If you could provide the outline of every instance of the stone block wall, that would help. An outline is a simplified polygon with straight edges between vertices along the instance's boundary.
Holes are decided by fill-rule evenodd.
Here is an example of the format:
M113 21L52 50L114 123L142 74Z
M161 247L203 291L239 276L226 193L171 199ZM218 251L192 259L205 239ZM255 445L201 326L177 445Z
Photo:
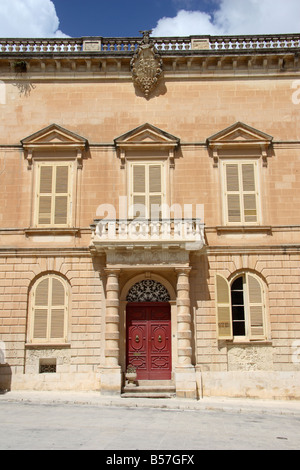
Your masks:
M5 342L5 360L7 367L0 376L0 386L1 377L10 373L12 379L11 388L45 388L52 387L62 389L99 389L100 385L97 374L101 363L102 319L102 283L98 269L93 263L90 256L62 257L40 257L0 257L0 277L1 281L0 292L1 296L0 313L1 341ZM30 291L35 279L42 275L55 272L63 276L70 285L71 298L69 315L68 336L67 343L62 345L35 345L28 343L27 332L28 310ZM40 374L40 364L44 362L56 362L56 374Z

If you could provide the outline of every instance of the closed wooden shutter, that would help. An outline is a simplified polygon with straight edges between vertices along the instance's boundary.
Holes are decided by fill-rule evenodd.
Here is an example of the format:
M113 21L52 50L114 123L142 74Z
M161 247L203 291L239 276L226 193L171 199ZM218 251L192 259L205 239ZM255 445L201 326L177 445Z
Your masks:
M218 274L216 276L216 294L217 316L217 324L218 338L224 340L233 339L232 323L231 300L231 296L230 287L228 282L222 275Z
M225 163L225 194L227 209L227 219L229 223L256 223L258 220L257 204L256 171L256 163L253 162L245 163L238 162L240 163Z
M68 166L56 166L55 196L54 223L56 225L63 225L67 224L68 214L68 199L69 193L68 195L69 187L68 189L69 183L69 170Z
M133 204L133 218L139 217L144 218L146 217L146 165L133 165L133 182L132 180L133 192L132 198Z
M51 315L51 325L50 338L62 338L64 335L65 304L66 302L65 296L66 294L64 284L59 280L53 277L52 282L52 292Z
M247 272L247 281L249 317L250 323L250 339L261 339L265 337L264 324L264 306L263 293L261 284L258 279L251 274Z
M149 168L149 190L150 194L155 193L161 193L161 166L159 165L150 165Z
M42 166L40 169L40 175L38 201L38 224L43 225L51 224L52 202L52 196L53 174L53 166Z
M134 165L133 168L133 192L136 193L144 193L145 195L146 189L146 169L145 165Z
M241 167L242 171L243 191L244 220L246 222L257 222L257 201L255 179L255 168L253 163L249 164L242 164Z
M228 218L228 222L233 223L241 223L241 211L240 196L239 173L239 168L238 164L226 164L226 190L227 204Z
M146 164L132 164L132 193L133 217L149 218L156 219L161 218L161 207L163 199L162 184L162 165L145 163Z
M150 216L152 220L159 219L162 217L161 207L162 201L162 169L161 165L149 165L149 204Z
M48 308L49 290L49 280L48 278L41 281L38 285L35 292L34 318L33 339L46 339L47 335Z
M63 282L56 277L52 276L47 276L46 278L39 282L35 291L34 300L33 333L33 339L43 341L59 340L64 340L65 335L67 308L67 293Z
M68 224L69 220L70 196L70 166L66 164L62 165L56 164L50 165L41 165L39 173L38 204L38 210L37 221L38 225L57 226L65 226Z

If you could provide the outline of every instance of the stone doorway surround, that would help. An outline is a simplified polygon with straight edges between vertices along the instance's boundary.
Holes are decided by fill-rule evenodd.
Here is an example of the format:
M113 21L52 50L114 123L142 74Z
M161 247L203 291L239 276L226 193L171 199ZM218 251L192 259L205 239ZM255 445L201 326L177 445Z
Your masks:
M190 289L189 276L191 269L188 265L181 266L176 265L165 267L141 269L139 274L135 274L125 282L121 283L122 273L127 275L131 268L123 267L107 266L104 270L106 277L106 295L104 364L101 370L101 394L108 395L121 395L126 365L126 317L127 295L132 286L145 279L152 279L162 284L170 294L171 320L172 352L172 378L175 385L177 397L197 399L195 367L192 363L192 319L190 305ZM172 278L176 279L175 286L167 278L170 273Z

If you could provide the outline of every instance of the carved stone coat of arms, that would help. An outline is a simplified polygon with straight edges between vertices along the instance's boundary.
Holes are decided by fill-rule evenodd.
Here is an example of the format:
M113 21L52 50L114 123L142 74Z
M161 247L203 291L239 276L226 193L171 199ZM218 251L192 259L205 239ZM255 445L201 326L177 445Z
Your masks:
M143 38L141 44L137 49L131 61L131 69L134 82L143 92L147 99L150 93L154 90L163 71L162 66L162 60L159 54L149 36L151 31L143 31Z

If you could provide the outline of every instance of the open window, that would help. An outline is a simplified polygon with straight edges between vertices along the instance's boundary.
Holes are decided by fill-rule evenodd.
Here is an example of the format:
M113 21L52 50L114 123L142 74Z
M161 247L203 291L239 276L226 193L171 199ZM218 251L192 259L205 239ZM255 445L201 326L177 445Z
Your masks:
M263 285L260 279L252 273L246 272L240 274L229 282L225 277L220 274L216 274L216 295L218 339L229 340L236 338L243 338L247 340L261 340L266 339L265 308L264 292Z

